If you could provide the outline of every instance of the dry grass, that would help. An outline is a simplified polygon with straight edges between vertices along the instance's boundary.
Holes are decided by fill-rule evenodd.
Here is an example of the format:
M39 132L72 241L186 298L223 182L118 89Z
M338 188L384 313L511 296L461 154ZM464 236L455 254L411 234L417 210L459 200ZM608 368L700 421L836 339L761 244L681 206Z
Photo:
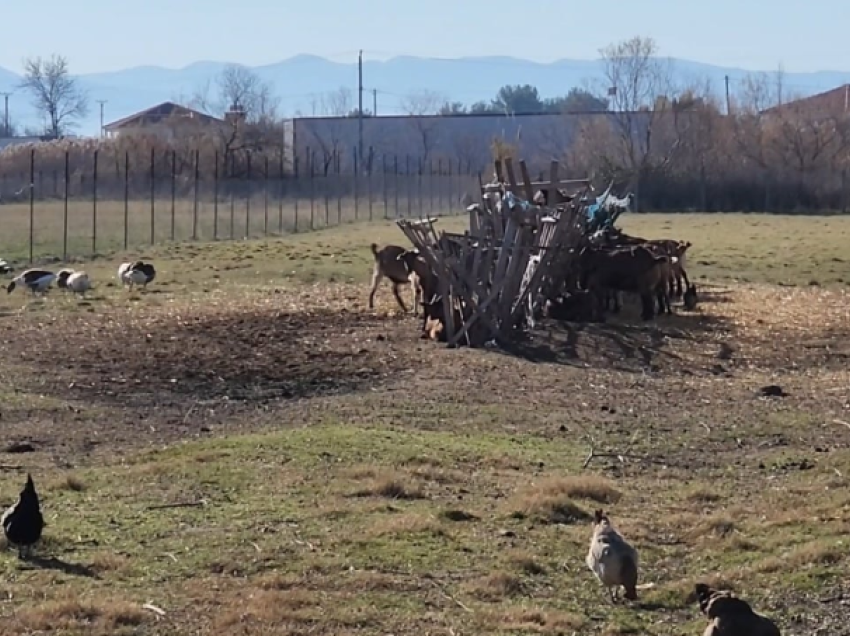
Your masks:
M56 633L82 631L86 633L106 636L132 633L145 623L153 621L154 615L147 612L138 605L115 599L105 599L101 597L87 599L77 598L69 592L58 598L45 601L35 606L22 606L11 618L11 627L19 632Z
M516 597L523 593L524 587L521 579L516 575L506 572L492 572L466 584L464 587L471 595L479 600L487 602L498 602L510 597Z
M833 421L850 421L847 291L839 287L784 288L761 284L707 285L700 311L638 324L626 313L607 324L567 331L552 323L529 338L529 352L450 350L417 339L414 319L396 315L388 288L373 313L365 309L370 240L399 240L396 229L371 224L273 241L169 246L150 251L161 273L152 289L132 296L109 284L119 257L83 264L103 286L85 303L57 297L31 301L14 294L0 298L0 392L5 440L31 444L29 453L0 453L0 465L24 467L0 472L0 506L16 498L25 469L35 474L48 522L40 561L22 565L11 551L0 554L0 615L10 633L257 634L517 634L626 633L656 636L700 632L702 621L690 596L697 580L732 588L793 633L847 634L834 598L849 592L850 564L846 551L850 429ZM641 555L641 601L633 607L612 607L584 562L591 511L601 506ZM654 218L713 253L729 251L730 230L701 225L704 236L686 235L700 218ZM583 469L591 438L613 452L630 448L623 460L599 456ZM764 254L747 270L754 280L783 258ZM759 387L781 383L788 397L761 399ZM731 274L699 263L691 260L692 276ZM735 345L731 360L717 358L722 343ZM165 617L140 608L147 601L165 610Z
M370 482L366 487L356 490L352 495L356 497L381 497L391 499L406 500L420 499L426 497L419 486L411 482L410 478L404 474L387 471L370 477Z

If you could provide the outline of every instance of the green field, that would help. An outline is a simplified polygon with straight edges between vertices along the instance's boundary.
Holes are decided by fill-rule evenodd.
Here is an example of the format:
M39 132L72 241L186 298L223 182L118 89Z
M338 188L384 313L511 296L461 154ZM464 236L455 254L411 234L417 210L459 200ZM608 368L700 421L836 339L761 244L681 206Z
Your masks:
M654 636L702 633L705 623L689 593L697 580L730 586L789 633L847 635L850 520L850 321L848 307L850 220L837 218L694 214L630 216L622 224L635 235L690 239L689 270L704 298L698 310L642 323L632 307L611 323L566 329L546 322L517 356L494 350L450 349L418 338L416 318L399 315L388 285L380 289L376 311L367 310L371 242L405 242L392 222L364 223L264 240L163 244L73 265L91 273L97 286L84 301L65 297L57 290L34 301L21 292L0 296L0 413L4 434L0 452L0 505L11 504L29 470L37 481L48 525L37 563L21 564L11 550L0 553L0 634L397 634L643 634ZM614 607L584 563L592 511L601 506L641 554L640 601ZM127 293L114 281L117 264L129 257L152 258L159 275L147 291ZM757 394L767 384L781 384L787 397L766 399ZM460 230L464 220L444 217L437 227ZM9 452L17 442L32 445L32 453Z

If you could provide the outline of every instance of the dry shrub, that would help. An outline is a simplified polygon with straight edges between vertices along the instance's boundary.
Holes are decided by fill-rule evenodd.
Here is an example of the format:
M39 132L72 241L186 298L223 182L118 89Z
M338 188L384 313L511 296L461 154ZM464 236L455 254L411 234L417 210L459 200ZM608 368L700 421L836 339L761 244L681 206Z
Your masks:
M62 485L62 488L75 492L82 492L86 490L87 486L83 480L75 475L70 474L66 476L66 477Z
M692 503L705 504L715 503L721 500L722 496L718 493L708 488L702 487L698 487L689 491L686 495L686 500Z
M496 602L504 600L506 598L518 596L523 592L523 584L519 577L509 573L503 572L494 572L467 583L465 587L469 593L479 600L490 602Z
M426 498L418 485L411 483L408 476L397 472L384 472L382 473L374 473L371 479L371 483L367 486L354 492L352 496L359 497L381 497L399 500L412 500Z
M435 536L445 536L445 531L433 516L417 513L408 513L381 517L367 530L366 535L372 537L407 534L431 534Z
M120 572L127 569L130 563L128 558L115 552L101 551L93 554L90 560L90 568L97 573L101 574L105 572Z
M448 509L450 510L445 510L440 513L441 518L455 522L464 522L477 521L481 518L476 515L459 509Z
M127 628L138 627L153 617L137 605L122 600L98 598L86 599L70 596L63 598L50 600L40 603L32 603L24 606L16 612L14 619L21 631L48 632L52 633L56 632L85 630L87 634L113 634L120 633Z
M579 633L586 625L586 619L581 616L564 612L519 606L521 607L511 607L502 611L489 612L484 614L487 625L494 630L522 633L553 634Z
M314 591L302 589L289 589L285 590L255 590L247 595L243 593L233 597L233 605L227 604L215 622L218 629L227 628L243 623L260 622L270 624L279 624L289 622L299 623L311 620L311 611L320 605L322 600Z
M544 491L554 495L562 495L574 499L581 499L590 500L602 504L613 504L620 500L621 494L611 481L603 477L595 475L578 475L580 476L553 477L540 481L537 487L540 491Z
M714 515L704 520L686 534L688 540L694 542L715 538L725 538L738 531L734 522L729 518L723 515Z
M792 570L813 565L830 565L838 563L846 556L846 546L841 545L838 541L828 542L822 540L806 543L798 546L780 556L769 557L759 562L752 568L755 572L766 573L779 572L785 570Z
M259 576L256 580L257 587L267 591L271 590L278 591L288 590L296 588L303 584L302 577L293 574L276 572L270 572Z
M523 573L530 576L538 576L546 573L546 568L536 560L532 554L522 551L512 552L507 558L513 567L519 570Z
M511 499L512 515L516 518L524 518L531 517L543 523L570 524L590 519L591 515L572 502L568 490L564 488L560 480L544 480L525 489Z

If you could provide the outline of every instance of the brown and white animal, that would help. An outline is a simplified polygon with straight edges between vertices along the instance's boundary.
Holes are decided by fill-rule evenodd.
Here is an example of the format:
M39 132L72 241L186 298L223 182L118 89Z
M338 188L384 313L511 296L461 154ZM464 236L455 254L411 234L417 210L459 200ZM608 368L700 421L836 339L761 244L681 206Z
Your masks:
M618 589L621 585L625 591L625 598L631 600L637 600L638 562L638 553L613 527L607 515L601 510L595 510L593 534L585 561L601 583L609 590L612 602L616 602Z
M718 591L705 584L697 583L694 588L701 612L706 615L710 622L702 636L780 636L780 631L772 620L753 611L750 605L745 601L736 597L729 591Z
M431 298L437 291L436 278L427 262L416 249L411 250L395 245L387 245L379 249L377 244L372 243L371 248L374 259L372 282L369 298L369 309L374 308L374 299L379 285L385 276L393 284L393 293L397 302L404 312L408 311L399 293L399 286L404 285L410 285L413 299L413 310L416 315L422 298Z

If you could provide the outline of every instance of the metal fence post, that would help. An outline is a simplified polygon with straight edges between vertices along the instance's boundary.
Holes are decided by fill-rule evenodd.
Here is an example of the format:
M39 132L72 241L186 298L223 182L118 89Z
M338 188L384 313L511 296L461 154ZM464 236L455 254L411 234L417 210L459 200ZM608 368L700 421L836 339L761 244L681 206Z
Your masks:
M35 151L34 147L31 151L30 161L29 200L30 205L29 208L29 263L32 263L34 259L34 216L35 190L34 186L35 172Z
M250 152L246 152L246 179L247 187L245 229L245 239L250 238L251 234L250 229L251 203L252 193L252 156Z
M359 220L359 171L357 150L353 149L353 175L354 207L354 219L355 221Z
M170 240L175 242L176 206L176 150L171 150L170 163L171 173L170 177L171 181L171 213Z
M123 245L125 252L128 248L129 220L129 151L125 151L124 170L124 230Z
M69 151L66 150L64 154L64 190L63 221L63 261L67 261L68 255L68 233L69 211L69 198L70 176L70 164Z
M278 234L283 236L283 205L285 182L285 174L284 155L282 151L280 155L279 168L278 193Z
M152 146L150 154L150 244L155 245L155 197L156 193L155 188L155 150Z
M200 163L199 149L196 149L194 155L194 191L193 210L192 233L192 240L194 241L198 239L198 227L199 197Z
M267 154L264 157L264 236L268 236L269 216L268 191L269 181L269 159Z
M219 211L218 207L219 189L219 152L217 149L214 154L214 192L213 213L214 217L213 222L213 240L218 240L218 231Z
M98 150L95 148L93 155L93 167L92 190L92 256L94 257L97 253L97 210L98 188Z

